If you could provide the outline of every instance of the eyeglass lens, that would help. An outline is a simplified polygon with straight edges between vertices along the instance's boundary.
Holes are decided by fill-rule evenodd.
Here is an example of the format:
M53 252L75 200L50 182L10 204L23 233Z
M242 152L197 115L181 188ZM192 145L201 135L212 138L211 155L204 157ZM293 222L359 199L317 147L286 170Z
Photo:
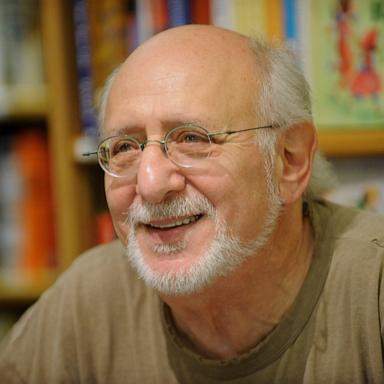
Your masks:
M203 159L207 158L210 154L211 140L206 130L200 127L188 125L177 127L168 132L164 140L165 151L169 159L179 166L184 167L193 167ZM100 164L105 171L115 176L122 177L132 177L136 174L141 157L142 149L139 141L134 138L127 136L116 136L108 138L101 142L98 149L98 157Z

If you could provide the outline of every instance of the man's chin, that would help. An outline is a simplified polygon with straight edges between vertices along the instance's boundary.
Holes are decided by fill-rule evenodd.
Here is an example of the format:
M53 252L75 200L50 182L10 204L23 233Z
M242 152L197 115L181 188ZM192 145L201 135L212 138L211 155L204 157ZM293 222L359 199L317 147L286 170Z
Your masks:
M157 254L155 259L151 257L144 257L138 250L134 251L129 246L127 250L128 257L133 267L146 284L162 294L173 295L189 294L194 292L201 288L201 283L198 283L198 268L196 268L196 264L187 259L183 253L173 253Z
M198 268L204 253L189 250L188 244L184 242L176 242L178 243L164 244L155 244L150 247L146 246L143 248L140 246L134 250L130 249L135 256L135 264L139 264L145 269L157 276L174 276L176 277L191 273Z
M158 238L148 237L145 232L139 230L130 232L128 240L127 255L133 267L145 283L161 293L169 295L182 295L195 293L214 282L217 278L227 276L239 267L246 258L256 254L264 240L256 247L250 247L244 244L237 238L230 235L227 227L223 223L218 223L214 226L207 220L201 222L195 230L191 230L188 235L171 242L163 242ZM202 227L206 231L201 231Z

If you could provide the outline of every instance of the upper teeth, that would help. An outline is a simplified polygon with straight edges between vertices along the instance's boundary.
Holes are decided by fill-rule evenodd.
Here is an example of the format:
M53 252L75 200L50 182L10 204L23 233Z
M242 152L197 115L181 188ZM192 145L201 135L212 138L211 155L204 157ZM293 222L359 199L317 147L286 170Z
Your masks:
M169 228L179 226L188 224L196 221L199 217L199 215L195 215L184 219L175 221L175 222L164 224L148 224L152 227L161 229L165 228Z

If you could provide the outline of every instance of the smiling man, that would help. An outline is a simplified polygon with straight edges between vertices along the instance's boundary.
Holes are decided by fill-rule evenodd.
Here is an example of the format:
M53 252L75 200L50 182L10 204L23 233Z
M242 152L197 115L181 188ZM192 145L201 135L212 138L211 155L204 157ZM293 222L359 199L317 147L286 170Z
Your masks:
M140 47L114 72L106 87L100 113L101 141L95 153L105 173L106 196L119 241L91 250L77 260L16 325L3 344L0 365L0 376L8 383L218 383L224 381L232 383L383 383L383 296L384 221L382 217L333 205L319 198L315 180L325 176L324 160L315 156L316 142L308 86L289 51L219 28L195 25L171 29L155 36Z
M254 127L265 130L274 129L268 117L260 115L254 107L257 90L257 78L253 72L255 61L251 54L244 55L249 43L245 38L223 31L212 35L210 42L201 44L206 28L191 27L180 31L170 40L168 34L158 36L136 51L120 69L110 90L103 123L103 136L115 138L104 141L101 148L112 155L108 162L103 163L106 170L106 192L110 210L120 237L128 247L128 256L145 280L163 293L178 294L192 293L215 278L234 268L248 255L254 255L267 242L276 222L281 203L271 179L275 176L267 173L262 153L256 150ZM315 141L312 127L305 127L309 141L305 179L309 176L310 162ZM236 36L238 46L228 50L225 46ZM125 135L138 141L128 141L122 136L116 139L116 135ZM193 49L183 49L187 41ZM243 52L243 59L239 63L239 57Z

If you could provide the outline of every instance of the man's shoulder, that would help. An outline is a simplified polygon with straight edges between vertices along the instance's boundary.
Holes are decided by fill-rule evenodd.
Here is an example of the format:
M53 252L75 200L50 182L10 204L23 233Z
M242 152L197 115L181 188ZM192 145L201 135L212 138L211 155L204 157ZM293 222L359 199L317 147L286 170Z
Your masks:
M98 245L87 250L78 256L69 267L62 275L65 279L78 278L85 274L87 275L88 279L97 279L97 280L105 278L114 273L115 271L125 267L126 261L124 258L124 249L119 241L116 240L109 243Z
M316 215L322 217L317 223L317 227L321 226L317 244L319 253L329 260L330 264L330 279L337 285L344 281L346 286L351 286L351 281L358 282L364 282L364 291L368 290L375 291L381 283L382 275L384 272L384 217L376 213L343 206L319 199L315 204L314 210ZM358 284L354 286L354 291L362 292L362 285ZM370 284L366 283L370 280Z
M73 261L72 265L59 277L54 289L64 291L68 294L71 291L75 292L79 300L95 297L99 297L99 299L111 297L116 301L116 291L124 292L127 295L153 295L153 291L148 288L133 270L125 253L124 246L117 240L112 242L94 247L86 251Z
M384 216L377 213L337 204L321 199L314 201L314 209L317 213L318 219L327 238L337 239L341 240L376 244L378 246L384 248Z
M119 240L115 240L108 243L98 245L91 248L87 250L81 254L75 259L70 268L73 269L81 269L85 268L89 270L95 268L97 271L100 265L111 268L125 263L124 254L124 250L123 246Z
M342 274L346 277L364 275L364 279L382 272L384 273L384 217L376 213L339 205L325 200L319 199L313 202L312 211L316 240L317 252L325 262L329 261L332 270ZM382 278L377 275L377 282Z
M308 360L308 366L314 364L319 368L316 372L308 370L306 375L319 378L331 372L333 377L340 378L348 377L346 383L359 381L355 373L365 376L361 372L367 372L371 375L382 370L382 325L380 320L384 315L384 285L382 281L384 274L384 217L372 212L342 206L322 200L314 201L312 209L315 217L321 218L316 223L319 233L317 245L319 259L324 261L321 266L326 273L324 281L315 280L314 287L321 287L321 293L318 298L316 310L313 319L314 332L312 347ZM359 361L359 370L352 372L351 363ZM324 353L316 353L320 344Z

